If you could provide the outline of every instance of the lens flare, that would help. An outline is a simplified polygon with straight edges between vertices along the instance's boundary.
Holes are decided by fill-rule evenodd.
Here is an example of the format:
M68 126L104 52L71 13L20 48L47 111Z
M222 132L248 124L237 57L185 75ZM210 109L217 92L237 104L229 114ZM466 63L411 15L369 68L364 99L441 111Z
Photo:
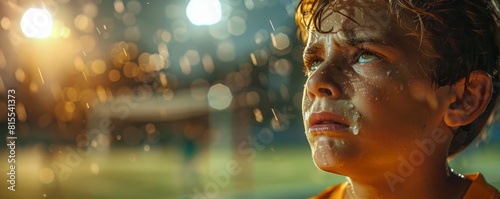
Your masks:
M211 25L219 22L222 18L221 3L217 0L191 0L188 4L186 9L186 13L188 17L192 24L197 25Z
M20 22L21 30L27 37L32 38L45 38L49 36L52 32L53 21L50 13L46 9L34 8L29 8L24 14Z

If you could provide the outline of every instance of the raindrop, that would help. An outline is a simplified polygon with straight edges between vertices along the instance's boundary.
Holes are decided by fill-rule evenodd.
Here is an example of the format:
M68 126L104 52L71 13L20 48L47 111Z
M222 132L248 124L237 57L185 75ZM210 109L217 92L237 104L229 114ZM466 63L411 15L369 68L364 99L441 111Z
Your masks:
M356 125L354 126L353 127L353 134L356 135L359 133L359 127L360 126Z
M346 76L351 77L352 77L352 73L351 73L347 70L343 70L343 72Z
M401 92L404 88L402 83L401 85L400 83L400 86L398 90L397 89L397 93Z
M334 146L337 147L341 147L341 145L342 145L346 142L339 140L334 140Z
M322 150L322 154L323 164L322 162L323 166L325 166L327 165L325 150L320 149L322 148L319 149Z
M253 65L257 65L257 60L254 53L251 53L250 56L251 60Z
M359 117L359 113L355 112L353 116L353 121L356 122L358 121Z
M275 30L275 28L271 20L269 20L269 22L273 30L274 32Z

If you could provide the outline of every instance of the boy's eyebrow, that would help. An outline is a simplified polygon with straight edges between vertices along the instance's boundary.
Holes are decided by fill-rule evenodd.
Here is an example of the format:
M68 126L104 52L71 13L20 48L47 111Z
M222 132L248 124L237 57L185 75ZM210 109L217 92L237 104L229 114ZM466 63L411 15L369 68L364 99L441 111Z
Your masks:
M305 51L304 49L304 54L316 54L319 50L320 52L320 49L318 45L316 44L314 44L310 46L306 46Z
M384 34L379 32L374 34L369 34L367 33L372 33L376 32L372 30L370 31L357 31L352 30L348 31L338 31L339 39L342 41L352 46L362 43L368 42L373 43L379 43L387 45L390 45L390 42L387 42L387 39L382 35L386 35Z
M400 48L396 45L398 42L397 36L393 37L388 37L386 32L381 31L369 30L361 30L343 30L336 32L332 32L332 34L336 34L337 42L354 47L360 44L365 43L371 43L372 45L376 45L382 48L392 51L399 49ZM303 52L303 55L310 55L315 54L324 53L325 47L322 43L313 43L306 46Z

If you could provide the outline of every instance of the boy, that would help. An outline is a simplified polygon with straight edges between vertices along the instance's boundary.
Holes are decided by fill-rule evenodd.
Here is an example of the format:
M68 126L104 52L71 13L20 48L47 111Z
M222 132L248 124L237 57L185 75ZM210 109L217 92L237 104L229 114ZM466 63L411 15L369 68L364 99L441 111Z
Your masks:
M318 168L325 171L347 176L347 182L329 188L313 198L500 198L499 192L485 181L481 174L463 176L452 171L447 164L447 160L466 147L479 133L494 109L499 87L493 87L493 83L499 81L498 16L498 2L486 0L435 0L431 1L399 0L302 0L297 7L296 18L300 35L306 45L303 56L307 81L304 88L303 105L303 116L306 135L311 147L313 160Z

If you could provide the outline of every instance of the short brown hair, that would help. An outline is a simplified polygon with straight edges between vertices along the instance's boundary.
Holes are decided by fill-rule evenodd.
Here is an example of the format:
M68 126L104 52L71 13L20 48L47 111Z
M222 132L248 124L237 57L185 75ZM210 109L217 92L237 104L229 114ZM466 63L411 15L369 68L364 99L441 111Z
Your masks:
M498 45L500 37L498 29L500 23L499 6L497 0L387 0L381 2L388 6L387 10L401 28L410 36L416 37L420 42L418 47L423 56L427 57L431 68L428 74L436 87L452 85L464 77L467 83L470 73L475 70L482 70L491 75L494 82L499 82L499 49ZM297 8L295 19L298 26L298 35L305 44L307 40L308 29L314 28L318 31L323 32L321 28L322 13L328 9L348 17L339 11L336 6L340 0L301 0ZM477 136L482 130L495 107L500 86L495 86L490 100L485 111L476 120L469 124L461 127L457 130L449 150L449 156L453 155L467 147Z

